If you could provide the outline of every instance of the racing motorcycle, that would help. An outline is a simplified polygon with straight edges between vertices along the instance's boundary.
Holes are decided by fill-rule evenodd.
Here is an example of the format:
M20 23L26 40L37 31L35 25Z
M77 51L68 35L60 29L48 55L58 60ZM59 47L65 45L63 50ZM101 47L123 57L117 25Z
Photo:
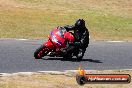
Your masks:
M35 60L36 59L40 59L45 56L56 57L62 57L66 59L69 58L73 58L71 57L76 56L77 60L82 60L83 56L84 56L85 50L81 48L81 43L79 42L75 42L75 40L74 33L70 32L67 32L65 28L61 27L56 27L58 28L53 29L49 35L48 36L48 41L45 42L37 49L36 50L34 53ZM70 42L74 42L74 46L73 44L74 48L71 50L73 51L67 52L67 48L70 44Z

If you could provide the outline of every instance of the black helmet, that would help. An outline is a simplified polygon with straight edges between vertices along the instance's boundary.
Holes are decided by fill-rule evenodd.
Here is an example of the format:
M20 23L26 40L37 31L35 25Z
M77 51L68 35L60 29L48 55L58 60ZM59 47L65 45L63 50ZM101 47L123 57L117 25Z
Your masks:
M81 29L85 28L85 21L82 19L78 19L75 24L75 26L77 29Z

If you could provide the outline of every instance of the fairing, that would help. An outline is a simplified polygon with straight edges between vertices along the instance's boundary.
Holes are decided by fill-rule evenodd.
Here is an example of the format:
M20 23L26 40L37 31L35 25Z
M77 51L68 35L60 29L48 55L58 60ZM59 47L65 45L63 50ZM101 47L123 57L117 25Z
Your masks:
M49 40L45 43L44 44L45 46L50 48L50 49L54 48L59 49L67 47L66 46L66 44L67 40L71 42L75 42L73 41L75 40L73 35L69 32L66 31L62 29L61 30L57 28L56 28L52 30L49 36Z
M57 29L55 29L52 31L51 32L49 38L54 44L56 48L64 48L66 46L65 41L65 39L63 35L64 35L62 31L56 28Z

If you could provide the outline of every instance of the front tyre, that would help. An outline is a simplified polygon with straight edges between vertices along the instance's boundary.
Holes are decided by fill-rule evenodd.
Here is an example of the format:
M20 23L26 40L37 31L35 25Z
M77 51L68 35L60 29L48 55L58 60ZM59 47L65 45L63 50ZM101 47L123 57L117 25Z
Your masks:
M47 55L48 51L46 47L43 45L42 45L37 49L36 50L34 53L35 60L36 59L40 59L44 56Z

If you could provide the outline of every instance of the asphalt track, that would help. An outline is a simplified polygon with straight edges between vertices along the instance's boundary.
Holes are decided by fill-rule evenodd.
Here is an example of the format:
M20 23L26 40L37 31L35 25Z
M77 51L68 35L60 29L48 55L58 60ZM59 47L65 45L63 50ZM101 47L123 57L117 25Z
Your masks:
M80 65L84 67L84 69L90 70L94 70L117 69L131 69L132 67L132 42L108 42L102 41L90 42L89 46L82 61L70 60L62 60L59 58L54 58L46 57L43 59L39 60L35 60L33 56L34 51L42 44L43 40L25 40L7 39L0 39L0 73L5 73L24 72L45 71L56 71L73 70L77 70L78 66Z

